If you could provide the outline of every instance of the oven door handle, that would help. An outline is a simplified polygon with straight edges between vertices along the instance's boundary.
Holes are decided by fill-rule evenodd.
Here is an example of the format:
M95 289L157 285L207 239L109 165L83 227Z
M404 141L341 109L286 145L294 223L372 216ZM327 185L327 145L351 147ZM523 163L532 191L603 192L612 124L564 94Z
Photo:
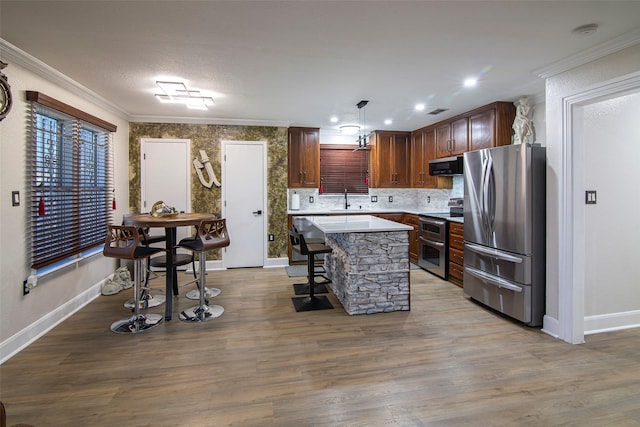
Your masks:
M420 236L419 235L419 240L428 245L440 248L444 248L445 244L442 242L438 242L431 240L425 239L424 237Z
M436 226L441 227L446 225L446 221L442 220L428 219L424 219L420 221L424 222L423 223Z
M464 269L465 274L469 274L478 278L484 282L490 284L497 286L499 288L505 288L517 292L522 292L522 288L518 286L511 284L509 281L487 273L469 266L465 266Z

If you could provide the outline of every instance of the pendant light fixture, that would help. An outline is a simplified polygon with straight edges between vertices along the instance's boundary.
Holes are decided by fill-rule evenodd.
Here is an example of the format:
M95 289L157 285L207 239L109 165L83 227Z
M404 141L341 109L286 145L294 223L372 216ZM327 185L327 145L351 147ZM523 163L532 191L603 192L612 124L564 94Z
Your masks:
M359 148L366 148L368 139L371 133L366 133L365 125L366 123L366 115L365 108L369 101L367 100L362 100L357 103L359 123L361 123L360 128L360 132L357 140Z

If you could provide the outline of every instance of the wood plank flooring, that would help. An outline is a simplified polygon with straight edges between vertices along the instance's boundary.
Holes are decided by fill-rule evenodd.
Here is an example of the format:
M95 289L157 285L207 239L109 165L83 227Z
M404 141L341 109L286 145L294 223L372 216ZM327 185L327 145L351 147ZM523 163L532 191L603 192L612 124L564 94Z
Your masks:
M174 319L140 335L113 335L108 328L112 321L129 316L121 304L131 296L130 289L113 296L102 296L0 367L0 398L7 407L9 425L20 422L43 426L552 426L640 426L640 329L589 336L586 344L573 346L504 318L466 299L461 289L420 270L411 270L411 311L361 316L347 316L333 295L334 310L298 313L292 308L293 284L305 278L288 278L284 268L216 271L208 273L208 284L222 289L222 294L211 301L226 308L222 317L202 325L178 321L177 312L195 304L183 296L193 285L181 289L181 295L174 300ZM163 306L149 310L162 314Z

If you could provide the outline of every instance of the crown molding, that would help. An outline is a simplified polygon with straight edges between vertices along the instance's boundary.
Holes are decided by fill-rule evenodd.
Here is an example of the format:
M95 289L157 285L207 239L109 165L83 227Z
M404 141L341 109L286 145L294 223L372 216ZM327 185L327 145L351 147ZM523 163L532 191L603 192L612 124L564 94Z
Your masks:
M169 123L192 124L222 125L239 126L282 127L290 127L292 123L290 122L264 120L242 119L202 117L164 116L156 116L134 115L129 117L129 121L132 123Z
M67 90L72 93L90 101L97 106L126 120L129 120L130 116L126 111L87 88L31 55L8 42L0 37L0 54L2 58L16 64L41 77Z
M640 27L629 32L600 44L587 49L557 62L533 71L533 74L545 79L549 78L566 71L601 58L626 48L640 43Z

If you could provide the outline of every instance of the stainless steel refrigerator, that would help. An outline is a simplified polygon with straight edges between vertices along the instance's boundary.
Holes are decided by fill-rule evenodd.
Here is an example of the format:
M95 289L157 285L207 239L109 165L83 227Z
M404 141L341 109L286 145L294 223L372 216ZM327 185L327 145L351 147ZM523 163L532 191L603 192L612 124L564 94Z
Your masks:
M463 288L465 293L473 299L530 326L541 326L545 308L546 175L546 149L538 144L519 144L464 153L464 233L465 239Z

